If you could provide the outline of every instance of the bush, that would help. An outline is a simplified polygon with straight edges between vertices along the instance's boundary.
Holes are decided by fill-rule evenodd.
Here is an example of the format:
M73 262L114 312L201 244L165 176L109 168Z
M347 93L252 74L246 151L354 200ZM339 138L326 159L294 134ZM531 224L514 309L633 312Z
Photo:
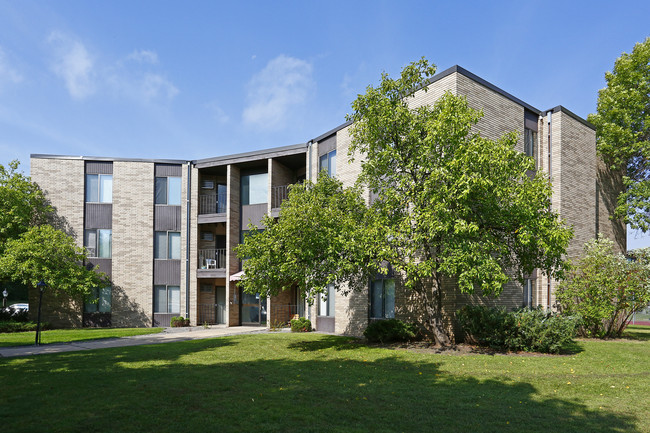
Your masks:
M180 316L173 316L170 321L171 327L189 327L190 325L190 320L184 318Z
M566 345L571 342L575 334L578 320L574 317L545 311L540 307L532 309L526 308L507 313L505 308L493 308L467 305L458 312L457 317L468 342L500 350L551 353L558 353Z
M28 315L28 311L20 310L16 311L12 309L7 307L8 308L0 308L0 321L5 322L28 322L29 320Z
M4 321L0 321L0 333L26 332L36 331L37 323L33 322L24 322ZM45 330L50 329L50 325L46 322L41 322L41 330Z
M370 323L363 333L365 338L371 342L387 343L392 342L402 342L411 341L419 338L420 335L418 327L414 324L410 323L406 323L397 319L388 319L386 320L380 320Z
M310 320L306 318L302 317L299 318L290 320L291 327L291 331L294 332L311 332L312 330L312 325Z

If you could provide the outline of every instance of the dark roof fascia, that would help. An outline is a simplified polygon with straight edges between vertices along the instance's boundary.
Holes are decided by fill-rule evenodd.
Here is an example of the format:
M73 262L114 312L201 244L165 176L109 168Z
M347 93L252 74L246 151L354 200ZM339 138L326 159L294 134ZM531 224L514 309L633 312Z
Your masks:
M587 127L595 131L596 130L596 126L572 112L566 108L561 105L559 105L551 109L545 111L547 112L550 111L553 113L561 112L571 117L575 120L581 123Z
M197 160L193 160L192 163L198 168L204 168L239 163L254 161L268 158L270 156L274 157L294 155L307 152L307 143L300 143L300 144L278 147L242 153L222 156Z
M349 126L354 122L350 121L346 121L346 122L326 132L311 140L309 141L314 142L319 142L325 139L334 134L340 130L345 128Z
M55 155L47 154L30 154L30 158L45 159L79 160L87 161L124 162L137 162L148 163L171 164L186 164L192 161L184 160L162 159L127 158L102 157L90 156Z

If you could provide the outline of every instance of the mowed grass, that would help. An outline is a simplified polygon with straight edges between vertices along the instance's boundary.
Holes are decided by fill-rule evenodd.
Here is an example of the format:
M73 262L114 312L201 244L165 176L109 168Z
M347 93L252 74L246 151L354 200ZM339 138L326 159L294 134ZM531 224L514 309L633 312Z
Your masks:
M169 431L218 432L650 432L650 329L634 328L634 339L610 341L579 341L575 354L560 356L480 355L452 355L421 353L366 346L353 339L313 333L275 333L247 335L175 343L18 358L0 359L0 423L2 431L119 432Z
M69 329L49 330L41 332L41 344L63 343L81 341L132 336L156 333L162 332L163 328L83 328L81 329ZM35 341L35 330L28 332L6 333L0 333L0 347L6 347L28 345L34 345Z

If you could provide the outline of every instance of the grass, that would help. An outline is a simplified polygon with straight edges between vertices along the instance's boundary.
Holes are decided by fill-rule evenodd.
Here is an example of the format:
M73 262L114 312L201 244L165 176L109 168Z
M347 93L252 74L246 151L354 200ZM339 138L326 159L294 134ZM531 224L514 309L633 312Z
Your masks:
M70 329L48 330L41 332L41 344L63 343L90 340L131 336L156 333L161 332L163 328L83 328L81 329ZM35 341L35 330L28 332L6 333L0 333L0 347L6 347L28 345L33 345Z
M580 352L566 356L440 355L370 347L348 338L312 333L274 333L237 336L149 346L117 348L21 358L0 359L0 424L5 432L46 431L73 432L102 431L138 432L149 431L298 432L429 432L650 432L650 343L643 336L650 335L650 328L634 327L635 339L579 341Z

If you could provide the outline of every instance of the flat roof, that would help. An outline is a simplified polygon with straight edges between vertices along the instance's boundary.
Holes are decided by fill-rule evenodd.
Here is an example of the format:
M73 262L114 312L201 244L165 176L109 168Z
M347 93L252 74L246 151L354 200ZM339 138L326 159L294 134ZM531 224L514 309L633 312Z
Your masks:
M299 144L270 148L254 151L236 154L227 155L216 157L197 160L191 162L198 168L212 167L237 163L241 163L258 160L266 158L275 158L285 156L295 155L307 152L307 143L301 143Z
M87 156L57 155L48 154L30 154L30 158L47 159L60 159L73 160L96 161L102 161L111 162L115 161L132 162L158 163L163 164L185 164L192 161L185 160L165 159L130 158L107 157Z

